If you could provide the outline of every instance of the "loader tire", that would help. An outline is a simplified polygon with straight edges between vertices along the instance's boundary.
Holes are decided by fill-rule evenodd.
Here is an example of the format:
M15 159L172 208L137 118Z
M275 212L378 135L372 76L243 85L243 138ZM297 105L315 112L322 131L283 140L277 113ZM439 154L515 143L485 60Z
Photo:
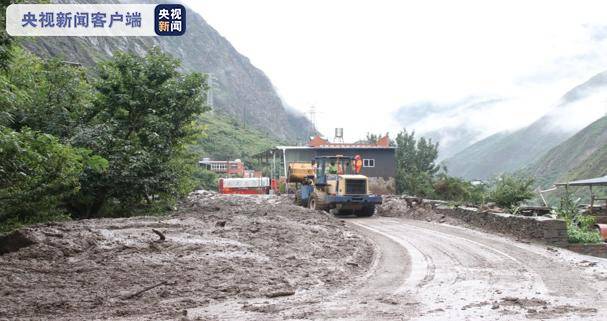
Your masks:
M375 205L370 205L372 206L366 206L356 212L356 216L359 217L372 217L375 212Z
M329 209L327 204L323 201L321 197L320 197L315 193L313 193L310 197L310 199L308 203L308 207L311 209L315 210L326 211Z

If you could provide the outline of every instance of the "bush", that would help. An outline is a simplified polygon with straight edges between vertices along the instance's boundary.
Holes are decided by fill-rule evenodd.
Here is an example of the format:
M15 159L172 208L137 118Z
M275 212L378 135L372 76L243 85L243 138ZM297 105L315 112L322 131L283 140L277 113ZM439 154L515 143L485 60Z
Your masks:
M595 218L590 216L579 216L577 222L574 220L567 220L567 227L568 241L571 243L599 243L603 242L602 238L599 233L599 232L594 229Z
M452 201L460 203L468 203L476 205L479 205L483 203L485 195L485 185L474 185L470 182L456 177L449 176L445 174L440 174L434 183L433 186L436 197L442 200Z
M531 199L534 195L532 186L534 182L532 178L514 175L503 175L495 179L492 189L490 190L488 198L499 206L508 209L512 209L518 206L523 202Z
M1 128L0 133L0 232L7 232L24 224L28 224L69 218L61 202L79 190L79 177L84 168L84 162L87 155L86 151L77 149L61 144L56 137L25 129L20 132L16 132L7 128Z
M566 221L567 227L568 241L571 243L599 243L603 241L598 231L595 230L596 218L592 216L584 215L580 214L578 210L579 200L573 201L570 194L565 194L561 200L560 206L557 210L557 214Z
M194 174L194 178L197 184L197 189L212 190L217 190L217 185L219 176L214 172L201 168L196 170Z
M397 190L401 193L405 193L411 195L420 197L433 198L434 196L433 180L431 175L426 172L413 171L411 172L397 174Z

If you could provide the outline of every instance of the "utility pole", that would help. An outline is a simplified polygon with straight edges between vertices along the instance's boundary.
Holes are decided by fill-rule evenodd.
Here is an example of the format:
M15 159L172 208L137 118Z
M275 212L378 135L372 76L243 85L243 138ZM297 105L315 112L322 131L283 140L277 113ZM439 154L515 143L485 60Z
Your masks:
M311 106L309 110L310 120L312 123L315 128L316 126L316 110L315 106Z
M309 115L309 119L313 126L313 130L316 130L316 114L317 114L315 106L311 106L308 113ZM308 130L308 138L312 136L312 132L311 134Z

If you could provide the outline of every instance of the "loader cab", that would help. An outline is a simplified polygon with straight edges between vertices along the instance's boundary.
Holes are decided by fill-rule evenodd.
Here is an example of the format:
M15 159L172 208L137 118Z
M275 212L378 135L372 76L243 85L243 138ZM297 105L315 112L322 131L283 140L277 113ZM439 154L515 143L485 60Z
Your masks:
M337 180L338 175L350 174L352 173L353 157L340 155L335 156L318 156L313 159L313 165L315 169L316 178L315 185L319 186L323 186L327 185L327 181L332 180Z

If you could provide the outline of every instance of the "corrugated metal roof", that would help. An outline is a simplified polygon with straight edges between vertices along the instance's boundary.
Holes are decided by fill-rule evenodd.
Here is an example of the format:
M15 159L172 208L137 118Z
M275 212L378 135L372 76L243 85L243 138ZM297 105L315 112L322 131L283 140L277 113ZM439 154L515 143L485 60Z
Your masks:
M607 186L607 176L603 176L603 177L588 179L573 181L565 183L561 183L555 184L561 186L565 185L574 186Z

